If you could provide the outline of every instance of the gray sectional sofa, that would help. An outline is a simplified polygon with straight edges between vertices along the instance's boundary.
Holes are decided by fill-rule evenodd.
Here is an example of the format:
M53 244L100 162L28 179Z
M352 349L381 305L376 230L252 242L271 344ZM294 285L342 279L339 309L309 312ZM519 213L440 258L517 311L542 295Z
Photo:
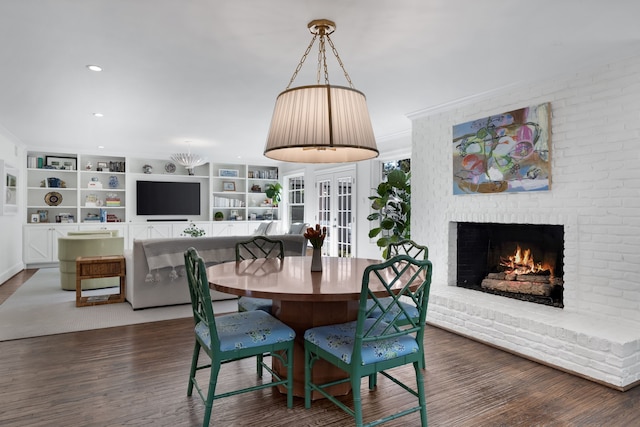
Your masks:
M134 309L173 305L190 303L190 298L184 265L184 251L193 245L208 265L235 260L235 243L247 240L252 236L240 236L152 239L134 240L132 251L126 252L126 299ZM286 256L305 256L307 242L303 235L299 234L268 235L272 239L283 240ZM212 300L234 299L236 296L219 292L212 290Z

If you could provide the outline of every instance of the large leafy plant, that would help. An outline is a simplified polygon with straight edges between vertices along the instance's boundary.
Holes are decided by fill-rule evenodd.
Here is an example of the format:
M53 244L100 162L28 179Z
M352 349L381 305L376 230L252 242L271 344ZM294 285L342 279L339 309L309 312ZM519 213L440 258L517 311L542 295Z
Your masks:
M277 183L268 184L265 190L265 194L267 198L272 199L274 207L280 203L283 189L280 183L276 182Z
M369 237L374 238L378 237L376 243L379 248L386 248L391 243L410 238L411 196L410 172L405 172L400 169L394 169L389 172L387 176L387 180L380 183L374 190L376 194L368 197L372 201L371 208L376 211L367 216L367 220L377 222L377 226L370 230Z

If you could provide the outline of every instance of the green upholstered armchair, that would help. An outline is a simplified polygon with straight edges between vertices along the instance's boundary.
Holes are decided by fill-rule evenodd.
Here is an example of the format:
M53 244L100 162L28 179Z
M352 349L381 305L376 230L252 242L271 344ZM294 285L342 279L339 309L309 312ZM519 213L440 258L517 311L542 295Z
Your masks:
M96 233L87 232L79 233L58 238L58 254L61 282L61 288L64 290L76 290L76 258L80 256L86 257L91 256L120 255L124 255L124 237L117 236L117 232L105 231L101 230ZM119 279L116 277L112 278L104 278L83 280L82 285L82 290L105 288L119 285Z

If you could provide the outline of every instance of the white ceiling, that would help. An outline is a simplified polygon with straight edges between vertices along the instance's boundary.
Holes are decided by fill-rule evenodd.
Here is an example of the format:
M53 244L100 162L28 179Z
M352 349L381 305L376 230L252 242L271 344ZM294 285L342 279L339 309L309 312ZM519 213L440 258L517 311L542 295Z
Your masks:
M101 144L110 152L161 158L186 149L189 140L193 150L215 161L264 161L262 153L275 98L286 86L311 37L306 23L317 18L333 19L338 26L332 38L355 87L366 94L379 149L388 150L398 135L408 135L411 124L407 114L512 84L560 75L639 53L640 43L639 0L351 0L0 0L0 124L31 149L42 148L93 154ZM315 83L316 59L315 48L293 86ZM329 63L330 83L346 85L338 65ZM86 64L100 64L105 70L99 74L87 71ZM105 114L100 120L92 116L93 111Z

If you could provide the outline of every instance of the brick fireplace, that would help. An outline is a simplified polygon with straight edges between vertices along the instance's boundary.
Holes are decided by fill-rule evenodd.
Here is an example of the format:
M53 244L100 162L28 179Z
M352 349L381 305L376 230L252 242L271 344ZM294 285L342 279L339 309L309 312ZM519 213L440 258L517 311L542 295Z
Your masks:
M640 55L620 62L582 71L573 75L516 86L410 115L412 128L412 239L429 247L429 255L434 267L427 319L429 323L523 356L622 390L640 385L640 216L640 176L638 143L640 130L637 114L640 109ZM551 187L549 191L528 193L454 195L452 189L452 126L482 117L544 102L551 104ZM458 240L466 238L458 226L462 223L553 225L560 227L564 236L562 271L563 291L561 308L458 287L459 262L469 262L458 249Z

